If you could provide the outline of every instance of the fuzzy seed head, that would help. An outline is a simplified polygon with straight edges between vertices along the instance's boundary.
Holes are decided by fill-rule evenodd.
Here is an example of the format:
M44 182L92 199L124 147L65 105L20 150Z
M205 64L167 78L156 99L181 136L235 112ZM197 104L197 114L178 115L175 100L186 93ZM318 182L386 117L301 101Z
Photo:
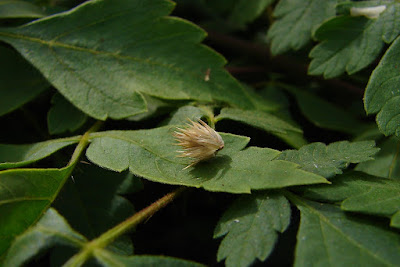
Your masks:
M215 156L218 151L224 148L224 142L220 135L213 129L200 119L197 123L189 119L189 122L185 128L177 128L173 135L178 143L176 144L184 148L180 151L177 151L181 154L178 157L190 158L191 164L184 168L185 169L190 167L196 164L201 161L209 159Z

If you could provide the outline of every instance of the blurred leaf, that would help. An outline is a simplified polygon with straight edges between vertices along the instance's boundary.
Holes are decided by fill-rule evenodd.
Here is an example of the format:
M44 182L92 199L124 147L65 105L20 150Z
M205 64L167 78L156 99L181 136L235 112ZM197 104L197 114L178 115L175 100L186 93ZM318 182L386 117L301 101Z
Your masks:
M272 251L278 238L277 232L284 232L290 223L291 210L290 205L284 196L276 193L268 192L263 193L254 193L249 196L244 196L235 201L231 207L226 211L218 223L214 233L214 238L225 236L220 245L218 252L218 262L226 258L225 266L250 266L253 261L257 258L263 262Z
M0 225L0 255L6 251L15 237L21 234L37 221L47 209L56 196L61 187L71 172L71 167L60 169L21 169L0 171L0 212L1 216Z
M202 187L210 191L218 191L236 193L250 193L250 189L262 189L279 188L292 185L322 183L327 182L323 177L299 170L298 165L287 161L273 160L280 152L273 149L252 147L242 150L250 140L246 137L220 133L225 143L225 148L220 151L216 157L206 162L200 163L187 169L182 169L189 164L186 159L177 157L176 142L172 135L175 126L168 126L149 130L97 132L91 135L91 143L86 154L89 160L102 167L116 171L121 171L128 169L136 175L156 182L197 187Z
M233 8L230 15L229 14L229 19L233 24L238 25L239 28L244 28L245 25L251 22L259 16L260 16L265 9L276 0L255 0L251 1L243 0L237 0L235 1L231 1L230 5L234 7Z
M25 1L11 0L13 1L7 0L0 0L0 19L21 18L40 18L46 16L46 14L42 9L35 5L31 3Z
M342 202L341 207L343 210L388 217L393 219L395 214L400 211L400 184L399 180L385 179L355 171L341 175L332 180L333 184L325 187L323 186L318 186L310 187L305 190L305 196L313 199L334 202Z
M300 209L301 215L300 227L298 232L294 266L298 267L305 266L393 266L397 266L400 261L400 235L372 221L348 216L336 206L318 203L297 199L295 202L296 206Z
M53 105L49 111L47 121L48 119L48 125L49 131L51 135L63 133L68 131L73 132L80 128L87 120L87 116L75 107L63 97L59 94L55 94L51 101Z
M100 1L89 1L68 12L42 19L18 28L3 28L0 32L0 39L11 44L27 59L42 72L45 77L73 104L92 117L103 120L107 118L119 119L146 112L146 103L142 93L166 99L194 99L208 102L215 100L226 102L234 106L251 109L252 105L240 84L222 68L226 62L224 58L210 49L198 43L206 36L202 30L186 21L168 16L173 7L173 2L162 0L126 0ZM207 71L211 74L209 80L204 79Z
M105 250L96 250L94 254L97 260L101 265L106 267L123 266L128 266L143 267L152 266L175 267L204 267L204 265L194 262L170 257L160 256L123 256L115 254Z
M373 175L386 178L400 179L400 163L398 159L399 154L400 150L400 142L397 137L392 137L387 139L380 144L381 150L374 156L374 160L366 162L359 163L355 169Z
M33 99L49 87L49 85L39 72L35 69L14 50L0 45L0 78L1 82L0 87L0 116L12 111L25 104ZM0 6L1 8L1 1Z
M343 169L347 167L351 163L357 163L367 161L373 159L372 156L378 152L380 148L375 148L375 141L365 141L355 142L341 141L326 145L322 143L312 143L303 147L298 150L287 150L282 152L277 158L278 159L294 162L300 165L301 169L318 174L327 178L331 177L337 174L341 174Z
M337 0L327 0L323 1L317 0L280 0L274 10L274 15L277 19L270 28L267 36L271 43L271 53L274 55L280 54L290 50L290 49L299 50L311 41L312 32L314 31L315 27L328 18L335 16L335 7Z
M394 134L398 136L400 135L399 107L400 97L400 91L398 87L400 80L399 70L398 72L400 56L399 52L400 46L400 38L397 38L395 42L391 45L372 74L368 83L365 93L364 102L367 113L371 114L378 113L376 120L381 131L386 135L390 135Z
M35 226L31 228L22 235L16 238L8 253L4 263L4 267L10 267L21 266L38 253L51 247L57 244L67 245L74 247L83 247L87 241L85 237L76 232L70 227L65 219L54 209L50 208L43 216Z
M16 145L6 144L0 144L0 170L5 169L11 168L15 168L27 165L40 160L44 158L49 156L59 150L65 147L79 142L79 137L67 137L69 138L56 139L37 143L31 144Z

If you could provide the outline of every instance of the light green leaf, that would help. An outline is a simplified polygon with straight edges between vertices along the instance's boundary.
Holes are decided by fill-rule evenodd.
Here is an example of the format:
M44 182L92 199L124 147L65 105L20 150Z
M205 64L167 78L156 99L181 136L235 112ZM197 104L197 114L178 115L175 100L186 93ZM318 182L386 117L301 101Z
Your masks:
M12 1L8 0L0 0L0 19L21 18L40 18L46 16L46 13L41 9L37 6L31 3L25 1L13 0Z
M341 174L343 169L347 167L350 163L357 163L367 161L373 159L372 156L379 151L379 148L375 148L375 141L365 141L355 142L341 141L327 145L318 142L307 145L298 150L288 150L284 151L276 158L279 159L294 162L300 165L302 169L311 172L321 175L327 178L331 177L337 174Z
M0 45L0 78L1 82L0 87L0 116L14 110L30 101L49 87L48 83L36 69L35 69L14 50Z
M55 94L52 100L53 107L49 111L47 120L48 122L48 126L50 134L58 134L63 133L68 131L73 132L80 128L87 120L87 116L75 107L63 97L59 94Z
M128 169L136 175L156 182L197 187L202 187L210 191L218 191L234 193L250 193L251 189L262 189L279 188L292 185L322 183L327 182L324 178L298 169L298 165L287 161L273 160L280 152L273 149L252 147L242 150L250 140L246 137L220 133L225 143L225 148L220 151L216 157L206 162L184 169L189 164L185 158L178 158L176 143L172 135L175 127L168 126L149 130L127 131L113 131L93 133L90 137L92 141L86 153L88 159L102 167L116 171L121 171Z
M314 75L324 75L325 78L332 78L340 75L346 71L348 74L352 74L364 68L373 62L379 55L383 47L384 43L382 39L383 26L384 22L381 18L374 20L370 20L364 17L339 16L329 20L320 26L315 33L315 38L322 42L314 47L310 53L312 60L309 67L309 74Z
M253 261L257 258L263 262L272 251L278 238L278 232L284 232L288 226L290 222L291 211L289 203L284 196L271 192L263 192L241 197L226 211L218 223L215 230L214 238L225 236L220 245L217 256L219 261L225 259L225 265L229 267L232 266L250 266Z
M204 267L204 265L198 263L180 259L170 257L160 256L123 256L115 254L105 250L95 250L94 255L99 263L103 266L107 267L124 266L146 267L148 266L183 267Z
M66 168L62 169L32 169L8 170L0 172L0 212L1 216L0 225L0 255L4 253L10 245L13 239L17 236L21 234L39 219L49 206L56 196L57 193L65 180L71 172L71 168Z
M270 28L267 36L270 41L271 39L271 52L275 55L283 53L291 49L298 50L311 41L312 33L316 26L328 18L335 16L335 8L336 0L327 0L323 1L317 0L280 0L274 11L274 15L277 19Z
M389 48L372 74L366 89L364 100L365 110L370 114L378 113L377 119L377 123L381 131L386 135L396 134L398 137L400 133L399 122L400 113L399 112L398 105L400 97L400 91L397 83L400 81L400 76L397 70L400 57L399 48L400 50L400 38L397 38L395 42Z
M221 101L243 108L253 107L240 84L222 68L226 62L224 58L199 42L205 37L205 33L199 28L184 20L167 16L173 8L173 2L162 0L117 0L113 1L93 0L84 3L71 11L42 19L18 28L4 28L0 30L0 39L12 45L27 59L71 102L90 116L104 120L108 118L119 119L145 112L147 108L142 93L166 99L194 99L208 102L215 100ZM206 72L210 73L209 80L205 79Z
M399 154L400 150L400 141L395 137L391 137L384 141L380 145L381 149L374 157L373 161L364 162L357 165L355 169L373 175L386 178L400 179L400 163L398 159Z
M55 245L60 244L80 248L88 241L83 236L76 232L70 227L65 219L54 209L50 208L43 216L34 227L31 228L22 235L18 237L10 248L4 263L4 267L10 267L21 266L38 253Z
M24 166L42 159L69 145L74 144L79 142L79 137L70 137L68 138L56 139L37 143L20 145L0 144L0 170L10 168L14 168Z
M355 171L333 178L333 184L327 187L321 186L310 187L305 190L305 196L313 199L334 202L342 202L341 207L343 210L381 216L391 217L400 211L400 180L385 179Z
M295 267L322 266L397 266L400 261L400 236L399 234L379 225L361 218L355 218L348 216L336 206L306 201L298 199L294 202L300 210L301 214L300 228L297 237L297 242L295 255Z

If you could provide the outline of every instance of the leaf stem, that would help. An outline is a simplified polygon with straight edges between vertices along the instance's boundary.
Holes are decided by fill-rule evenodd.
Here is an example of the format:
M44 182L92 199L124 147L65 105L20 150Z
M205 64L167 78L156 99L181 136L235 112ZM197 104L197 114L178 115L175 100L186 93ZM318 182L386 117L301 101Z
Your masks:
M86 244L79 253L75 255L71 258L64 264L64 267L74 267L81 266L88 258L92 256L93 252L97 249L101 249L105 247L111 243L117 238L140 223L150 218L158 211L170 203L184 191L186 190L186 187L181 187L176 190L166 195L155 202L149 206L136 213L132 216L104 233L97 238Z

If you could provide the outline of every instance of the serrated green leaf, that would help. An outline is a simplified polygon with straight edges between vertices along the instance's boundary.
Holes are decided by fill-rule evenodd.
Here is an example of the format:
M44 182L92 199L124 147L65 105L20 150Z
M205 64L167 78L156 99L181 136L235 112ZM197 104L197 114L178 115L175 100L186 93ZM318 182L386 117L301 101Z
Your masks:
M298 267L319 266L397 266L400 261L400 236L396 233L376 223L362 219L348 216L336 206L312 202L299 199L295 201L296 206L300 209L301 215L300 227L298 232L294 266Z
M214 238L225 236L220 245L217 256L219 261L225 259L225 266L250 266L253 261L257 258L262 261L266 259L273 249L278 237L278 232L284 232L288 226L290 222L291 211L289 203L284 196L271 192L265 192L241 197L226 211L218 223L214 233Z
M0 3L0 19L21 18L40 18L46 16L46 13L41 9L37 6L31 3L24 1L12 0L14 1L6 0L1 0Z
M75 107L63 97L59 94L56 94L52 99L52 103L53 105L49 111L47 119L50 134L58 134L63 133L68 131L73 132L80 128L87 120L87 116Z
M35 69L14 50L0 45L0 78L1 82L0 87L0 116L12 111L30 101L48 88L49 84L36 69Z
M95 250L94 255L99 263L103 266L107 267L122 266L130 266L145 267L149 266L182 267L204 267L204 265L198 263L176 258L161 256L123 256L115 254L105 250Z
M269 29L267 37L271 42L271 52L275 55L283 53L291 49L298 50L311 41L312 32L316 26L326 19L335 16L335 8L336 0L327 0L323 1L315 0L280 0L274 11L274 15L278 18Z
M168 99L193 99L205 101L223 101L239 107L245 108L253 107L239 83L223 69L226 60L215 52L199 43L206 35L202 30L184 20L167 16L173 8L173 2L162 0L117 0L113 1L93 0L84 3L71 11L42 19L18 28L4 28L0 30L0 39L11 44L27 59L71 102L90 116L103 120L107 118L121 119L146 111L146 104L142 93ZM209 79L204 78L209 71Z
M380 148L375 148L375 141L365 141L355 142L341 141L326 145L322 143L313 143L305 146L298 150L287 150L282 152L277 158L278 159L294 162L300 165L301 169L321 175L327 178L331 177L337 174L341 174L343 169L347 167L351 163L357 163L367 161L373 159L372 156L378 152Z
M342 202L341 207L343 210L381 216L391 217L400 211L400 182L397 180L385 179L359 172L352 172L341 175L333 179L333 184L327 187L321 186L310 187L305 190L305 196L313 199L334 202Z
M10 267L21 266L38 253L55 245L56 244L61 244L78 248L83 246L87 242L86 238L76 232L70 227L65 219L54 209L50 208L37 223L37 224L22 235L18 237L10 248L4 263L4 267Z
M384 21L382 19L370 20L364 17L339 16L329 20L320 26L315 33L315 38L322 42L312 49L309 56L312 58L309 68L309 74L314 75L324 75L325 78L332 78L340 75L346 71L348 74L352 74L364 68L373 62L379 56L384 44L382 37L383 25Z
M0 171L0 212L1 216L0 225L0 255L5 252L14 238L22 233L38 220L43 213L54 199L62 184L71 172L71 167L62 169L21 169Z
M79 137L68 137L70 138L57 139L36 143L32 144L16 145L4 144L0 144L0 170L4 169L13 168L24 166L29 164L40 160L48 156L65 147L79 142Z
M373 161L364 162L357 165L355 169L373 175L386 178L400 179L400 163L398 160L400 149L400 143L397 137L391 137L384 141L380 145L381 149L374 157Z
M390 47L385 54L377 67L373 72L371 76L365 92L364 103L366 112L370 114L378 113L377 119L377 123L381 131L386 135L394 134L399 135L400 131L399 124L398 125L399 110L397 104L399 101L400 95L400 91L398 88L398 82L400 79L397 69L398 69L398 62L400 58L399 47L400 49L400 38L397 39Z
M86 154L89 160L102 167L116 171L121 171L128 169L136 175L154 181L169 184L202 187L210 191L218 191L236 193L250 193L250 189L269 189L301 184L310 184L327 182L323 177L299 170L298 165L287 161L273 160L280 152L273 149L252 147L242 150L250 140L246 137L220 133L225 143L225 148L220 151L216 157L206 162L184 169L189 164L186 159L177 157L176 142L171 135L176 127L168 126L149 130L129 131L112 131L95 133L91 135L91 143Z

